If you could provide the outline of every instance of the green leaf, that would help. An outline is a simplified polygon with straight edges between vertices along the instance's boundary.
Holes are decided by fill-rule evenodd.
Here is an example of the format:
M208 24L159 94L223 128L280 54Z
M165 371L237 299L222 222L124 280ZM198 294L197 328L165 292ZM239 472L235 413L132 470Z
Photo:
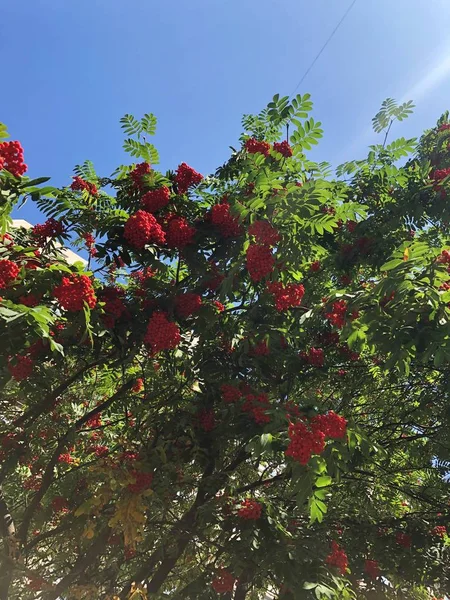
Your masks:
M133 116L129 114L125 114L120 120L121 126L127 135L136 135L139 137L143 129L143 125Z
M329 476L321 476L316 480L315 484L317 488L325 487L331 485L332 481L332 478Z

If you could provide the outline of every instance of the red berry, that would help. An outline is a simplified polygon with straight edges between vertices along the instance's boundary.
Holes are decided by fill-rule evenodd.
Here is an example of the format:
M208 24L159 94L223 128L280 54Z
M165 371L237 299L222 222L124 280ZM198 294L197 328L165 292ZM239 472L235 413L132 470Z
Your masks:
M163 186L157 189L151 190L142 196L140 204L143 210L152 213L157 211L165 207L169 203L170 199L170 190L167 186Z
M176 172L175 181L177 185L178 193L183 194L187 192L189 187L197 185L203 180L203 176L188 165L183 162L178 167Z
M253 138L246 139L244 146L246 151L251 154L260 153L267 157L270 151L270 143L263 141L259 141Z
M165 313L158 311L153 313L153 314L149 321L144 339L144 343L150 347L153 354L156 354L161 351L167 349L173 349L177 347L181 339L179 329L177 324L169 321Z
M304 286L300 284L289 284L285 286L282 282L270 282L266 284L268 290L274 297L276 309L281 312L300 305L305 291Z
M142 210L138 210L134 215L130 216L124 227L124 237L130 245L138 249L142 249L146 244L153 243L161 245L166 241L164 232L161 226L152 214Z
M285 140L280 143L278 142L274 142L273 146L273 150L281 154L285 157L287 158L292 156L293 152L291 147L288 142Z
M230 204L226 202L214 205L211 209L210 214L210 220L219 230L222 236L226 238L238 237L242 232L242 228L239 222L239 219L230 212Z
M332 541L331 546L331 552L326 559L327 564L334 567L337 567L342 575L346 573L348 565L348 559L345 551L341 548L337 542Z
M275 246L279 242L281 237L279 233L269 222L265 221L255 221L248 229L249 234L253 236L258 244L266 245L271 246Z
M98 190L95 184L88 182L84 180L81 177L77 176L73 178L74 179L70 187L74 191L79 191L86 190L90 194L94 196L98 196Z
M189 225L188 221L183 217L177 216L170 218L166 230L166 235L167 247L181 249L193 242L193 238L196 232L195 228Z
M175 298L175 308L178 315L184 318L186 318L198 312L202 305L202 299L198 294L186 292L179 295Z
M70 312L75 312L83 310L86 304L91 309L95 307L97 300L90 278L85 275L72 274L67 277L63 277L61 284L53 289L53 295L58 301L62 308Z
M256 283L268 275L273 271L275 260L270 247L262 245L252 244L247 248L246 262L248 271L251 279Z
M22 176L27 170L27 166L23 161L23 149L20 142L16 141L0 142L0 170L6 170L16 177Z
M238 511L238 516L246 520L256 520L261 517L262 509L262 505L257 501L253 499L247 499L243 501L242 500L240 509Z

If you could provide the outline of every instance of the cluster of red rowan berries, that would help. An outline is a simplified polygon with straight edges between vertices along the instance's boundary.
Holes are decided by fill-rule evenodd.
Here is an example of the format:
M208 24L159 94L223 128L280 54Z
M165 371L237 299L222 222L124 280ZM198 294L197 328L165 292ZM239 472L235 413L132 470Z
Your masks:
M53 238L59 236L63 234L65 230L64 224L60 221L56 220L53 218L49 218L45 223L41 224L36 224L32 229L32 235L37 244L42 246L46 244L46 243L49 238Z
M238 516L243 519L248 520L256 520L260 518L262 513L262 505L257 501L253 499L246 499L241 502L240 507L238 511Z
M170 189L166 186L162 186L162 187L148 191L142 197L140 202L142 209L148 212L153 213L165 207L169 203L171 194Z
M288 447L284 453L303 465L307 464L313 454L321 454L325 448L326 439L341 439L345 437L347 428L347 422L345 418L338 415L330 410L327 414L314 416L308 423L304 419L294 423L290 423L288 433L290 440Z
M272 250L268 245L252 244L247 248L246 261L247 270L253 282L259 282L273 271L275 260Z
M23 149L19 141L6 141L0 143L0 170L4 169L6 170L16 177L22 176L27 170L27 166L23 161L24 157L23 153Z
M333 540L331 543L331 553L327 556L326 561L327 564L338 569L343 576L346 572L348 567L348 558L345 552L336 541Z
M175 181L177 185L178 192L182 194L186 193L190 187L197 185L203 180L203 176L188 165L183 162L178 166L175 177Z
M368 560L365 560L365 567L364 569L367 574L373 579L377 579L381 574L380 568L378 562L375 560L366 559Z
M213 580L211 585L215 592L219 594L223 594L227 593L232 592L236 581L236 579L230 572L223 568L221 568L216 572L216 576Z
M77 176L73 178L73 182L70 186L73 191L81 191L86 190L90 194L94 196L98 196L98 190L95 184L88 182L84 180L81 177Z
M331 324L340 329L344 327L348 306L346 300L338 300L332 303L331 310L325 313L325 317Z
M125 224L124 231L124 237L130 245L138 249L142 249L147 243L153 243L162 245L166 240L165 234L160 224L153 215L148 212L139 209L137 212L130 216Z
M175 298L175 308L178 315L183 318L186 318L198 312L202 305L202 300L200 295L194 293L186 292L179 295Z
M19 266L15 263L11 261L3 258L0 262L0 289L4 289L12 282L16 279L20 271Z
M222 202L212 207L210 213L210 220L218 229L223 238L231 238L239 236L241 234L242 230L239 219L230 212L230 204L226 202Z
M305 292L304 286L300 284L294 284L292 283L285 285L281 282L267 282L267 290L274 296L275 306L276 310L280 312L296 307L300 305Z
M61 284L53 289L53 295L58 301L62 308L70 312L75 312L83 310L86 304L91 309L95 307L97 300L92 283L89 277L85 275L72 274L67 277L63 277Z
M319 367L323 367L324 363L324 352L322 348L318 348L312 347L306 352L304 351L300 352L300 357L311 366Z
M248 233L255 238L256 243L259 244L271 246L274 246L280 241L281 237L278 231L267 221L256 221L252 223L248 229Z
M140 163L136 165L134 169L131 171L129 175L135 187L139 189L143 188L143 180L144 176L150 173L151 167L149 163L143 162L145 163Z
M179 328L177 324L168 320L167 315L161 311L156 311L151 315L144 338L144 343L151 348L152 354L156 354L162 350L173 349L177 347L181 339Z
M150 488L153 481L153 473L139 471L134 469L130 473L130 474L134 480L134 482L127 485L127 489L131 492L137 494L141 493L145 491Z

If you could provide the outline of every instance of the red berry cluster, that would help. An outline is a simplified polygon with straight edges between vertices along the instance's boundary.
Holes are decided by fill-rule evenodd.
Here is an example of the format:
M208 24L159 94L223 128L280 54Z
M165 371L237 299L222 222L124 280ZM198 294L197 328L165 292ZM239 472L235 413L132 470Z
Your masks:
M281 237L279 233L269 222L265 221L256 221L251 224L248 230L249 234L254 237L257 244L267 245L270 246L274 246L280 241Z
M18 265L11 261L6 259L0 259L0 289L6 288L10 283L16 279L20 271Z
M49 218L44 224L39 224L35 225L32 229L32 235L35 240L37 244L42 246L46 244L48 238L53 238L59 236L63 234L65 230L64 224L62 222L58 221L53 218Z
M346 573L348 565L348 558L345 552L334 539L331 543L331 553L327 556L326 561L328 565L338 568L341 574L343 575Z
M132 387L132 391L135 393L139 393L144 387L144 383L142 378L138 378L135 382Z
M75 312L83 310L86 304L91 309L95 307L97 300L90 278L85 275L72 274L67 277L63 277L61 284L53 289L53 295L64 309L70 312Z
M214 299L213 304L219 313L223 312L225 309L225 305L224 305L219 301Z
M242 233L242 229L237 217L230 212L230 204L226 202L222 202L212 207L210 213L210 220L219 230L222 237L227 238L237 237Z
M373 579L377 579L380 575L381 574L379 566L377 561L375 560L371 560L367 559L365 562L365 567L364 569L367 574Z
M63 453L58 456L58 462L68 464L70 464L74 462L74 458L72 457L70 453Z
M189 225L188 221L184 217L174 216L168 222L166 230L166 236L167 246L171 248L181 249L193 242L193 238L196 232L195 228Z
M450 274L450 252L449 250L445 250L439 255L440 256L436 259L438 263L447 265L447 272L449 272Z
M299 356L309 364L309 365L317 367L323 367L324 363L324 352L322 348L317 348L311 347L308 352L302 351Z
M310 266L310 270L313 272L318 272L321 268L321 263L319 260L315 260L317 261L312 262Z
M300 305L305 292L304 286L300 284L287 284L286 286L281 282L267 282L267 290L273 295L275 302L275 307L277 311L281 312Z
M270 349L268 345L268 343L266 339L264 339L252 346L251 351L252 352L250 352L252 356L268 356L270 353Z
M253 138L250 138L246 140L244 147L246 151L251 154L260 153L267 157L270 151L270 143L263 141L259 141Z
M165 242L165 234L161 226L152 214L142 210L138 210L134 215L130 216L125 224L124 231L124 237L130 245L138 249L144 248L145 245L149 243L162 244Z
M246 499L241 502L241 506L238 512L238 516L246 520L256 520L260 518L262 513L262 505L257 501L253 499Z
M175 299L175 307L177 314L181 317L186 318L198 312L202 305L202 299L198 294L187 292L184 293L179 295Z
M347 310L348 306L346 300L340 300L333 302L330 312L325 313L325 317L331 324L340 329L344 327Z
M431 179L436 182L440 182L441 181L450 175L450 166L449 168L443 169L438 169L433 171L431 175Z
M210 432L216 427L216 423L214 411L210 409L201 409L197 415L198 423L200 428L206 432Z
M133 182L134 186L140 190L143 186L143 177L151 171L151 167L149 163L141 163L136 165L134 169L130 173L130 177Z
M165 186L160 187L160 188L149 191L142 196L140 204L143 209L151 213L155 212L165 207L169 203L170 199L170 189Z
M265 245L251 244L248 248L246 256L246 264L250 277L254 282L258 282L271 273L274 267L275 260L270 247Z
M120 317L128 312L125 304L123 300L125 293L123 289L119 287L110 286L102 289L99 293L99 299L106 304L103 308L105 314L101 317L107 328L113 328L116 322Z
M266 412L269 407L270 409L270 403L267 394L263 393L256 394L250 393L246 393L244 397L245 399L242 407L242 411L250 414L257 424L270 423L270 417Z
M139 286L145 286L146 282L148 281L155 276L156 272L154 271L149 267L145 267L144 269L136 271L131 274L132 277L136 282Z
M127 488L131 493L139 494L145 491L150 488L153 480L153 474L148 472L144 472L136 470L132 470L130 474L134 479L134 483L128 484Z
M90 447L90 452L94 454L99 458L101 458L105 457L109 454L109 450L107 446L101 445L95 445Z
M397 532L396 537L396 543L401 546L405 548L410 548L412 544L412 540L411 536L403 532Z
M81 177L77 176L73 178L73 181L70 186L73 191L79 191L86 190L90 194L94 196L98 196L98 190L95 184L88 182L84 180Z
M91 257L95 257L97 255L97 251L95 247L95 237L90 233L86 233L82 236L86 244L86 247Z
M23 149L19 141L6 141L0 143L0 170L4 169L6 170L16 177L22 176L27 170L27 166L23 161Z
M214 292L218 289L225 278L223 274L219 272L217 265L212 262L211 269L211 275L209 279L204 284L207 289Z
M203 180L203 176L188 165L183 162L178 167L176 172L175 181L177 185L178 192L182 194L187 192L189 187L197 185Z
M289 425L288 433L290 441L287 449L284 454L291 457L296 461L303 465L307 464L313 454L321 454L325 448L325 434L321 431L317 429L310 429L304 422L300 421Z
M330 410L328 413L319 415L312 418L311 423L312 428L318 430L322 431L327 438L336 439L342 439L345 437L347 430L347 420L343 417Z
M288 433L290 440L288 447L284 454L291 457L302 465L306 465L313 454L321 454L325 448L325 443L327 438L334 439L342 439L346 434L347 422L345 418L341 417L332 411L330 411L326 414L322 415L318 415L312 418L309 425L303 420L289 425Z
M93 415L85 422L84 426L87 428L94 428L101 427L102 423L102 420L101 413L97 413Z
M215 577L212 582L212 587L216 593L221 594L232 592L235 584L236 579L230 572L223 568L220 568L217 572Z
M177 324L168 320L166 313L159 311L154 312L149 321L144 339L144 343L150 347L153 354L156 354L163 350L176 348L181 340L179 329Z
M51 507L54 512L59 513L63 512L65 513L69 512L69 504L67 499L62 496L56 496L52 499L51 503Z
M21 381L26 379L30 376L32 372L34 367L34 363L32 359L28 356L16 355L14 358L14 363L10 360L8 363L8 369L12 377L17 381Z
M442 537L442 538L446 536L447 534L446 526L440 525L436 525L431 531L431 533L432 535Z
M285 157L287 158L292 156L293 152L291 147L288 142L288 141L285 140L281 142L274 142L273 146L273 150L281 154Z
M234 386L227 384L222 384L221 388L222 398L223 401L228 404L234 403L241 399L243 395L240 389Z

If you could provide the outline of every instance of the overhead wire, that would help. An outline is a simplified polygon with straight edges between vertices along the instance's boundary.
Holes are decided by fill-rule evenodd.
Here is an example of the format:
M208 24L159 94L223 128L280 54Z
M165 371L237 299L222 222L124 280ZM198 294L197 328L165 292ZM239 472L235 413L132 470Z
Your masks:
M291 94L292 97L309 74L320 57L325 50L332 39L358 0L353 0L337 24L313 60L307 69Z

